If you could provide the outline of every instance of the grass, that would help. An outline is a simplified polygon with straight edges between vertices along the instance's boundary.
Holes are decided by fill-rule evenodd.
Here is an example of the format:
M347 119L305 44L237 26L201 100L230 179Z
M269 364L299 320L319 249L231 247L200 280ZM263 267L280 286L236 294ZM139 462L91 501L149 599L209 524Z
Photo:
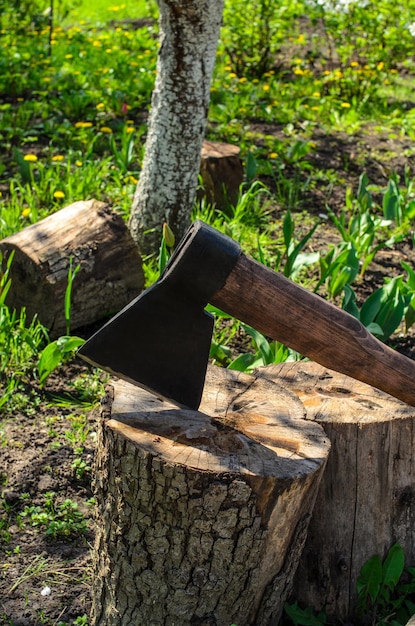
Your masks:
M139 1L128 0L124 2L113 2L106 0L92 0L88 2L82 2L75 6L73 10L70 12L65 21L69 25L77 24L94 25L100 24L105 25L113 20L124 20L148 18L150 16L154 16L155 10L155 3L151 0L137 0Z
M409 26L415 18L415 2L409 2L399 19L403 30L394 30L393 3L383 0L380 7L352 5L350 9L300 0L283 12L272 1L253 2L248 12L238 12L238 0L226 7L212 85L208 137L239 144L247 175L237 204L220 211L202 204L195 207L194 217L200 217L239 240L246 251L266 264L340 304L344 291L357 283L379 252L411 236L411 221L415 212L415 187L408 169L403 180L393 171L386 186L374 192L367 176L353 189L345 188L343 206L330 209L330 198L334 189L344 187L344 181L334 169L316 167L318 131L335 138L339 133L384 134L407 141L406 156L411 158L414 135L410 55L413 38ZM150 0L137 3L79 2L58 5L53 26L46 20L33 27L34 19L22 14L20 23L13 15L10 29L0 32L0 92L7 94L1 101L0 137L6 150L0 165L0 237L6 237L74 201L94 197L108 202L127 219L142 160L147 115L154 81L157 50L157 25L154 19L136 26L127 19L155 17L155 4ZM317 189L322 190L325 201L323 218L329 215L340 242L318 252L309 252L322 221L321 214L310 218L306 231L296 229L295 214L304 214L304 199ZM50 370L44 367L45 355L52 354L51 369L60 363L65 353L47 344L47 330L34 324L31 361L44 357L36 367L46 378ZM2 327L6 336L16 336L18 346L26 346L24 311L17 320L3 307ZM405 303L399 322L412 320L413 294L411 281L402 281L399 292ZM144 272L149 282L157 278L157 259L147 259ZM383 25L381 32L370 20L371 11ZM363 41L358 36L362 29L374 36ZM5 355L18 352L10 345ZM29 54L34 46L38 54Z
M413 39L409 26L415 22L415 1L409 0L396 16L392 0L353 4L347 12L340 1L324 6L312 0L299 0L284 8L272 0L252 1L230 0L226 7L211 91L211 101L207 134L210 139L238 144L245 169L245 178L237 204L218 209L202 202L194 206L193 217L199 217L241 242L244 250L261 262L347 309L384 340L409 335L415 318L415 274L405 260L392 276L384 276L368 295L362 288L379 255L403 245L414 247L415 179L412 165L415 137ZM72 202L93 197L110 203L127 220L141 165L158 47L155 1L114 3L99 0L58 4L53 31L38 2L25 12L4 14L0 17L0 198L0 238L7 237ZM96 371L70 382L70 391L51 397L43 380L68 354L49 343L48 329L7 307L8 273L4 262L0 285L0 412L5 421L0 427L0 445L18 445L8 440L6 422L22 412L33 415L47 401L56 413L43 425L52 436L52 449L67 446L71 449L71 470L78 481L89 477L91 469L86 445L93 435L84 416L102 392L102 381ZM221 365L249 371L256 366L301 356L215 310L218 321L210 357ZM25 518L38 523L37 531L45 531L54 522L51 533L84 531L83 521L69 503L63 512L60 500L51 496L48 501L27 504ZM160 269L158 258L145 259L146 284L155 281ZM9 537L9 511L0 524L1 536ZM36 567L46 563L34 562L27 575L37 575ZM374 163L379 164L377 180L373 180ZM47 354L54 356L44 368ZM124 20L146 20L135 24Z

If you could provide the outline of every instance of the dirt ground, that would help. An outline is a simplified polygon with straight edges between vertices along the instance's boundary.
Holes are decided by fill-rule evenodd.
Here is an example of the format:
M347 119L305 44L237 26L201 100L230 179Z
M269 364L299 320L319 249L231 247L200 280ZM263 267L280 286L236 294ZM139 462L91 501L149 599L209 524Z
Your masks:
M85 624L90 610L91 566L91 552L94 540L94 506L87 503L92 497L94 438L99 409L56 401L56 397L77 397L79 388L73 385L89 369L80 362L63 368L51 377L43 393L35 388L27 388L33 396L32 409L0 415L0 482L4 505L0 512L0 539L0 623L21 626ZM309 159L321 169L334 169L345 183L330 190L318 183L306 192L299 208L315 215L324 212L327 201L334 210L342 207L346 185L356 189L359 176L365 169L372 183L384 185L390 173L398 171L402 175L406 166L413 173L415 162L409 142L363 132L353 136L343 134L332 138L318 133L313 139L316 146ZM43 507L52 492L55 512L66 499L75 503L89 525L86 531L76 531L64 537L47 535L43 525L31 526L27 517L19 521L19 516L28 506ZM366 296L383 283L383 277L401 273L400 260L414 264L415 256L411 241L406 240L395 249L380 253L357 288L358 297ZM405 355L415 358L415 339L413 335L404 338L396 335L390 343ZM327 223L318 229L313 243L324 249L333 237L333 231ZM74 442L70 434L80 420L84 435ZM270 133L279 130L257 126L255 130Z

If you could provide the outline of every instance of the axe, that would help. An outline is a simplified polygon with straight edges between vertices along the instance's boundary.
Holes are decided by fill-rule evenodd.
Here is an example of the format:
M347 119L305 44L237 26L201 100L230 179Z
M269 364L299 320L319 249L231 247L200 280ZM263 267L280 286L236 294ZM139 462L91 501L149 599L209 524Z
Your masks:
M195 221L179 244L159 280L135 299L91 337L79 350L78 354L86 361L177 405L197 410L202 395L213 329L213 316L204 310L207 303L211 304L324 366L374 386L415 407L415 362L391 349L371 335L361 323L351 315L245 255L237 242L200 221Z

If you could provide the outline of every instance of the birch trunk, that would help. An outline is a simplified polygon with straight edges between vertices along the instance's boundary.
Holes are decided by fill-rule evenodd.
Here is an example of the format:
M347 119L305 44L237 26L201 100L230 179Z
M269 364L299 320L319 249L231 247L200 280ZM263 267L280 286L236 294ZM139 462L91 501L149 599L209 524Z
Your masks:
M156 83L153 92L143 167L134 197L129 225L131 233L142 253L150 254L158 251L163 221L168 223L178 239L183 235L190 222L190 213L194 201L200 164L201 147L205 131L210 95L210 86L223 10L223 0L159 0L160 18L160 46L158 55Z

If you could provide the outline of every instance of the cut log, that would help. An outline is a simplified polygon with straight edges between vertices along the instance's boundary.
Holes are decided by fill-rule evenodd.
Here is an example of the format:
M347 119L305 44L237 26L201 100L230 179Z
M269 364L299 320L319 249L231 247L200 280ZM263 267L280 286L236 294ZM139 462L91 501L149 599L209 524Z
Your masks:
M199 199L205 197L208 204L214 205L221 210L225 209L229 204L236 205L238 198L240 186L243 181L243 169L240 157L240 151L239 147L229 144L204 140L202 147L201 156L200 174L203 184L203 189L198 194Z
M113 381L109 387L102 420L99 426L95 474L95 493L98 510L97 538L94 553L94 578L92 620L94 626L134 626L138 624L228 626L234 622L240 626L277 624L298 563L321 476L327 459L329 444L320 425L303 421L303 407L296 396L269 381L230 371L210 368L200 411L179 409L124 381Z
M52 338L65 332L64 302L71 258L73 269L80 264L80 268L73 283L71 303L71 330L90 324L118 311L141 292L144 282L141 258L128 230L121 217L102 202L91 200L76 202L0 242L0 251L6 260L14 250L14 256L11 268L11 286L6 303L12 308L26 307L29 320L37 313L39 319L50 331Z
M326 611L328 615L342 621L353 620L356 606L356 583L361 566L376 553L383 558L394 543L399 542L404 550L407 566L415 564L415 430L414 425L415 409L370 386L311 362L287 363L262 370L262 374L284 386L299 396L307 411L307 419L321 424L331 441L332 449L320 487L306 543L295 580L294 598L304 606Z

